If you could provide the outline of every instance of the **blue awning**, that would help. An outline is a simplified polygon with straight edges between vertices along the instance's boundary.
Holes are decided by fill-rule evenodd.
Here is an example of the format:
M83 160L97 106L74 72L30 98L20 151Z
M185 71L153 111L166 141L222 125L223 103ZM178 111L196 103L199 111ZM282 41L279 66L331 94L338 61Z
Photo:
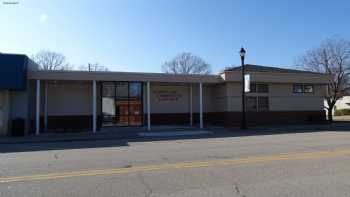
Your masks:
M25 90L26 88L27 80L27 76L28 58L26 55L10 54L0 54L0 90L2 89L13 90Z

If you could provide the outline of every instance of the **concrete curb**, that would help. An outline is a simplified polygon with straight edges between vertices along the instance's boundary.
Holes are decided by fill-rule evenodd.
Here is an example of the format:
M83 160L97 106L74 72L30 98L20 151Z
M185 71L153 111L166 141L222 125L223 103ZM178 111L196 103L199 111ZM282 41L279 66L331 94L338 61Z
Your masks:
M56 137L54 135L46 136L40 137L42 136L14 137L6 137L6 139L1 139L0 137L0 145L3 144L21 144L40 143L44 143L67 142L89 141L118 140L136 140L143 139L148 140L171 139L177 139L196 136L202 136L213 137L215 134L212 132L193 134L192 132L191 135L182 135L183 131L180 132L180 134L168 135L150 136L144 135L140 135L138 134L142 132L134 133L133 134L133 135L102 135L99 136L95 134L96 135L90 135L78 137L76 136L70 136L68 133L67 136L54 138Z
M153 140L168 139L184 139L193 138L197 136L210 138L215 137L238 137L242 136L265 135L275 134L298 133L314 132L333 131L350 131L350 123L332 123L334 124L318 125L311 125L276 127L262 127L250 128L246 130L241 130L237 128L207 128L207 130L212 132L209 134L188 135L161 136L143 136L138 134L145 131L130 132L114 134L109 133L91 134L84 133L76 134L58 134L35 136L35 135L20 137L8 137L0 138L0 144L19 144L42 143L68 142L89 141L114 140L138 140L143 139L149 141ZM168 132L166 131L155 131L158 132ZM179 130L178 132L184 132Z

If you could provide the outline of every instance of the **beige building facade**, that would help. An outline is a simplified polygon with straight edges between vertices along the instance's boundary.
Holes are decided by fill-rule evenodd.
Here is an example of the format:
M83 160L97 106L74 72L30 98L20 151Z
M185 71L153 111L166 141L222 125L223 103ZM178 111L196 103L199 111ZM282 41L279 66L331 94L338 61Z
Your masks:
M20 118L25 119L25 132L39 134L44 132L69 131L87 131L96 132L105 127L114 127L116 131L121 127L145 127L150 130L154 125L175 125L196 127L221 126L234 127L240 125L242 110L241 101L241 67L236 67L215 75L180 75L156 73L100 72L66 71L42 71L34 69L27 70L25 90L19 91L0 91L0 104L1 116L0 133L6 133L10 126L11 119ZM252 65L246 65L246 73L250 75L250 92L246 93L247 126L279 124L312 123L325 121L325 112L323 108L323 102L328 82L328 78L324 75L317 73L271 67Z

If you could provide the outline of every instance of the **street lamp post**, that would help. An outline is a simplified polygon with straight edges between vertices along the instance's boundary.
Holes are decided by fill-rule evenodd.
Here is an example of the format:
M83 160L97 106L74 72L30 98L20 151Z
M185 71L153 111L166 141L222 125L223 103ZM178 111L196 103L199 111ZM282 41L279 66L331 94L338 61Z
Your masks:
M240 52L241 60L241 65L242 83L242 110L241 125L241 129L247 129L246 122L246 115L245 98L245 68L244 61L246 52L244 48L241 48Z

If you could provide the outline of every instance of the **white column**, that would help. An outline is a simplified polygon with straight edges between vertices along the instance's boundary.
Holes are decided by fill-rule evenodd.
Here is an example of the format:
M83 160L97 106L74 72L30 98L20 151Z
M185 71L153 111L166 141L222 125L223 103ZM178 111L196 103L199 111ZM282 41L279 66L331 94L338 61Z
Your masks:
M36 83L36 135L39 135L40 133L40 80L37 80Z
M150 108L150 83L148 80L147 85L147 129L150 130L151 130L151 123Z
M95 133L96 133L97 123L96 104L96 96L97 98L96 94L97 90L96 92L96 82L94 79L93 84L93 89L92 98L93 96L92 103L93 101L92 106L93 111L92 114L93 112L92 127L92 132Z
M45 132L48 128L48 84L49 83L45 82L45 88L44 92L45 90L44 95L45 93L44 98L44 124Z
M202 130L203 126L203 92L202 83L200 83L199 86L199 96L200 112L200 127Z
M193 100L192 102L193 98L193 91L192 84L190 84L190 102L189 100L190 104L190 125L192 128L193 124Z

